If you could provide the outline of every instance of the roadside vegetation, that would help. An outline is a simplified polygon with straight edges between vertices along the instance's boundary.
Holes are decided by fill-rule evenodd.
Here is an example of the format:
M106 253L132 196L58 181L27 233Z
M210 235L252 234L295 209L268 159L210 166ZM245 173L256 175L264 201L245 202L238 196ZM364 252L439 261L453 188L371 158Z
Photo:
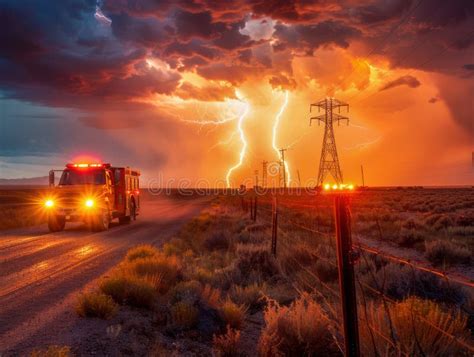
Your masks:
M318 238L302 230L286 230L291 224L281 219L277 258L270 253L271 226L262 211L255 222L246 217L237 198L221 197L191 221L173 238L161 247L141 246L132 249L112 273L101 281L96 290L79 296L77 311L81 316L111 319L111 324L117 323L123 310L145 312L153 327L149 353L172 355L187 351L191 355L242 356L258 353L262 356L291 355L311 356L315 355L336 356L342 354L339 298L327 290L338 291L338 270L327 262L336 262L334 240ZM473 301L471 294L463 287L385 260L379 257L365 256L357 263L359 317L362 353L367 356L406 354L416 356L467 355L461 347L436 331L433 326L439 326L461 342L472 343ZM433 264L445 266L451 264L470 264L470 254L465 253L472 247L462 235L442 241L449 227L470 227L472 223L459 218L471 212L465 200L458 218L451 217L453 222L462 222L464 226L439 223L441 232L432 238L427 234L438 230L424 223L430 216L400 218L394 226L396 230L387 231L384 225L392 223L360 203L354 202L354 225L359 226L359 215L366 214L362 225L376 224L371 234L376 240L381 230L398 237L404 228L417 232L424 238L413 248L420 249ZM332 217L322 208L311 216L312 222L321 231L332 232ZM306 224L311 221L307 213L288 208L284 212L287 219ZM382 292L391 302L383 301L374 291ZM363 234L365 228L358 226L358 234ZM394 203L388 199L386 205Z

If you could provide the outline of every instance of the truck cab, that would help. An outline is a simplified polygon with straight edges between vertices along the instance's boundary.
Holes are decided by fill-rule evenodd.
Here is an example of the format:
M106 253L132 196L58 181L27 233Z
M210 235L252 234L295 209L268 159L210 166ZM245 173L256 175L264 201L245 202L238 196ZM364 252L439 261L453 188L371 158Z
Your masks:
M83 221L94 231L102 231L108 229L110 222L114 219L118 219L120 223L128 223L136 218L140 210L140 201L139 180L140 172L129 167L113 167L109 164L89 163L71 163L63 170L51 170L49 174L50 191L44 205L48 215L48 226L50 231L55 232L64 230L66 222ZM61 172L58 184L56 185L55 175L57 171Z

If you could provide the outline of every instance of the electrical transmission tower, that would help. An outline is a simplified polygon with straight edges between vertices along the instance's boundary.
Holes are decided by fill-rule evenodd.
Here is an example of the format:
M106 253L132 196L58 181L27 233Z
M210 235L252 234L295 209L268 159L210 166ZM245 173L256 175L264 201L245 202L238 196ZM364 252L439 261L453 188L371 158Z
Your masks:
M348 126L349 118L334 112L337 109L339 113L341 108L346 107L349 111L349 105L334 98L327 98L316 103L310 104L310 113L311 113L313 106L318 108L319 113L322 109L325 113L324 114L310 118L310 126L313 120L317 120L319 126L321 122L325 124L325 128L317 182L320 187L323 183L324 180L330 173L335 180L337 184L343 183L343 178L338 158L333 126L334 120L339 124L341 120L345 120Z

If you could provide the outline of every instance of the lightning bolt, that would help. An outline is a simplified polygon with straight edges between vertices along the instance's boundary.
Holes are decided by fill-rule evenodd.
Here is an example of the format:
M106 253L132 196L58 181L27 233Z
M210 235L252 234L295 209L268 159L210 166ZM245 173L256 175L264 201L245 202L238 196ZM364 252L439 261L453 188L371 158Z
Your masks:
M96 10L94 14L94 17L99 21L106 24L106 25L110 25L112 22L112 20L105 16L100 8L98 3L97 2L96 9Z
M200 120L182 119L178 119L182 122L197 124L200 124L201 126L208 125L219 125L227 123L235 120L237 118L224 118L226 119L208 120Z
M227 188L231 188L230 182L230 178L233 171L242 165L246 152L247 148L247 142L244 131L243 132L242 124L244 119L248 113L250 107L248 103L246 103L245 110L241 116L239 117L238 124L238 128L237 128L240 135L240 139L242 143L241 151L240 151L238 163L233 166L227 171L226 180Z
M285 99L278 113L275 118L275 121L273 127L272 134L272 146L275 152L277 153L279 160L282 160L281 152L279 150L276 143L276 139L278 128L280 121L282 115L287 106L288 102L289 94L288 89L285 93ZM288 164L285 160L284 166L285 164L285 169L287 180L287 186L289 186L290 180L291 180L289 168Z
M370 141L357 144L353 146L348 147L344 147L344 150L349 150L347 151L359 149L361 150L366 148L378 142L382 139L382 136L380 136L375 139Z
M218 146L223 145L227 145L232 141L234 137L237 133L237 131L233 131L230 136L226 140L220 141L211 146L208 150L208 152L212 151L214 149Z

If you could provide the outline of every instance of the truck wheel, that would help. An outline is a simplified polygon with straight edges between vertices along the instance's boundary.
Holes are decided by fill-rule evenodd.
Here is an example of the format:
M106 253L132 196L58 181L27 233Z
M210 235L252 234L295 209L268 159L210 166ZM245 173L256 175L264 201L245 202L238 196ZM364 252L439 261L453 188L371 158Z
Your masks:
M121 216L123 217L119 217L119 223L121 224L125 224L130 223L131 219L130 221L130 216Z
M136 208L135 203L133 200L131 205L130 212L130 216L131 220L135 221L136 219L137 214L136 213Z
M131 222L131 220L136 220L136 210L134 202L132 201L130 204L130 214L129 216L125 216L119 217L119 223L122 224L126 224Z
M92 230L98 232L107 230L109 228L110 220L109 214L107 212L103 212L103 213L93 217L92 226Z
M64 230L66 221L65 222L65 217L54 215L49 215L48 220L48 227L50 232L57 232L62 231Z

